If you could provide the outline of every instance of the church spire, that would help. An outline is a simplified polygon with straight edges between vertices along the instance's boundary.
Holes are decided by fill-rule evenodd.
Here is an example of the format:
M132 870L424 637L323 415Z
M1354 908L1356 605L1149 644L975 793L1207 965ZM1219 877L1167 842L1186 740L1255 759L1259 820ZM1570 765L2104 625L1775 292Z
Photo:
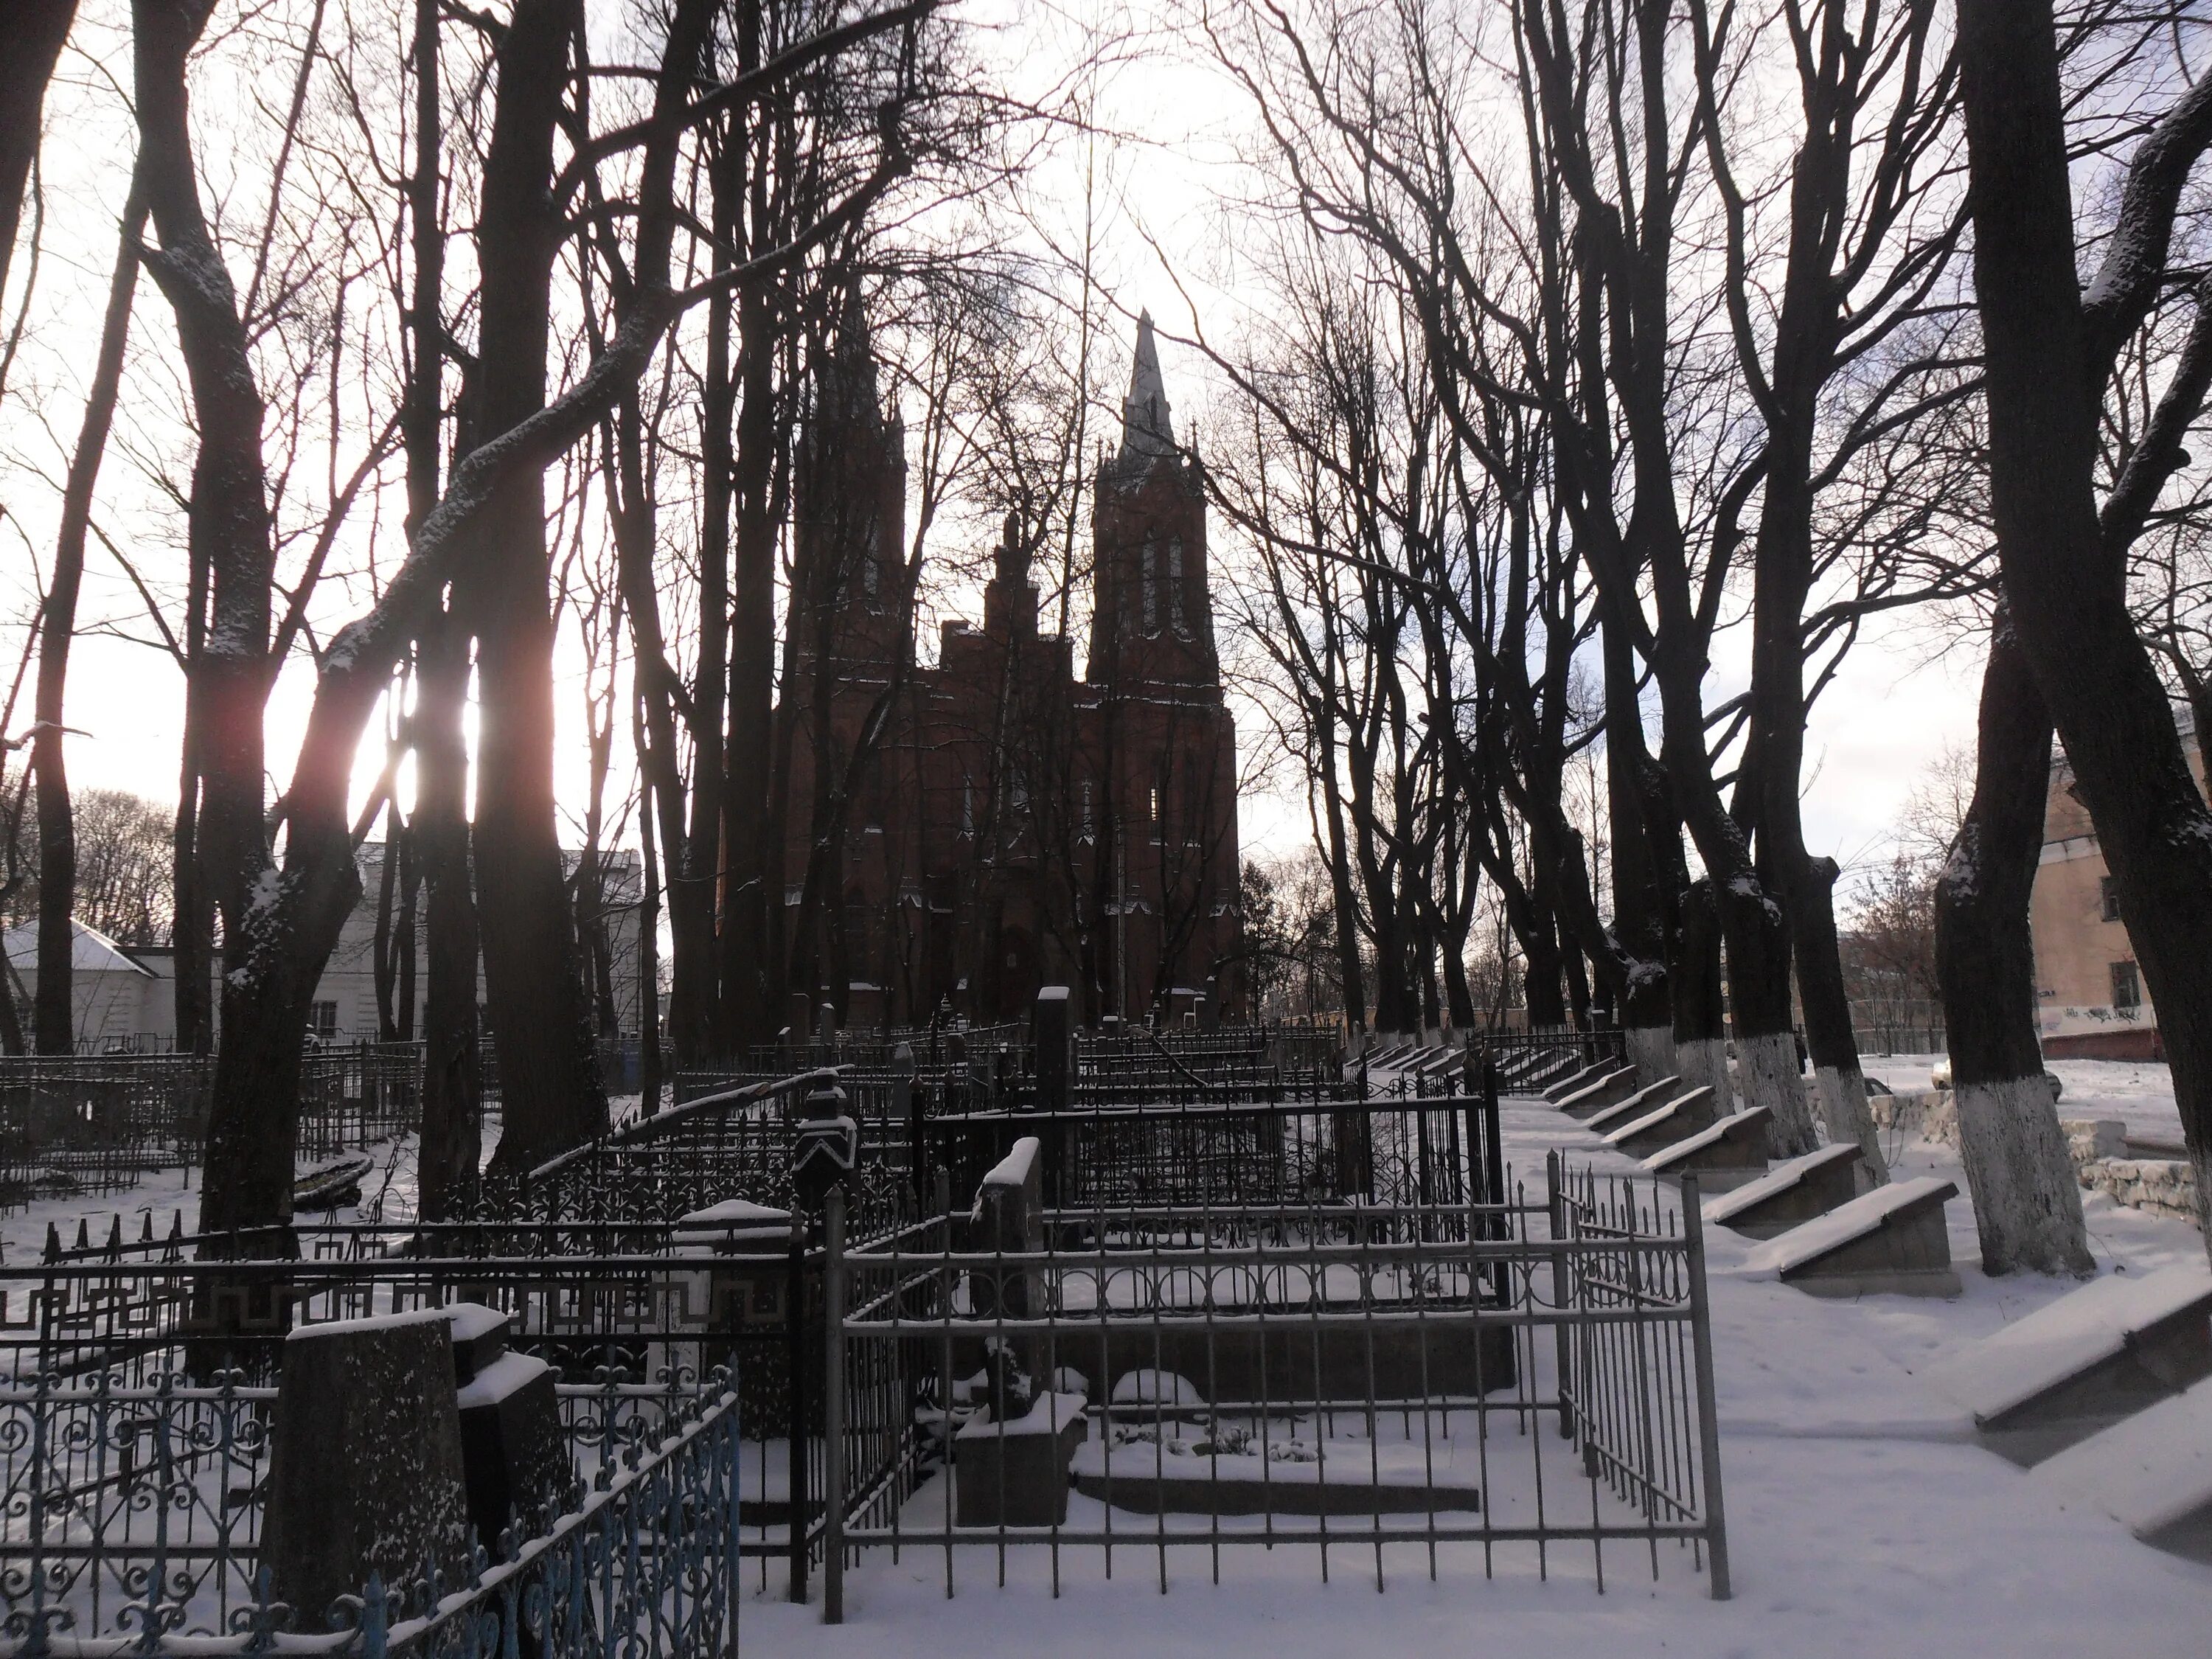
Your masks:
M1151 317L1147 311L1140 313L1129 390L1123 404L1123 432L1119 459L1125 461L1174 453L1175 447L1170 411L1164 385Z

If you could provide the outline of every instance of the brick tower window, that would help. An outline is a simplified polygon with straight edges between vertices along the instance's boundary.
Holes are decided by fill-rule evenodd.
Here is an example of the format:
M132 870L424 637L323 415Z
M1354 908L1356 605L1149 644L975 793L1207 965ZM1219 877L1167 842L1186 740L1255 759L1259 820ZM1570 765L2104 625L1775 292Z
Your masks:
M1142 630L1148 638L1158 634L1158 587L1156 544L1148 537L1142 545L1139 552L1142 605Z
M1179 637L1188 637L1182 541L1180 538L1170 538L1167 546L1167 579L1170 625L1175 635Z

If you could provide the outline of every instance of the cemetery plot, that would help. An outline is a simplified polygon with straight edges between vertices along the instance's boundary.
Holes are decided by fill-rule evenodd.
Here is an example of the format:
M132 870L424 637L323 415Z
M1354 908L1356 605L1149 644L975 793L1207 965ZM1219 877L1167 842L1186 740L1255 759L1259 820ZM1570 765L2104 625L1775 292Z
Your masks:
M1556 1564L1571 1544L1602 1577L1626 1543L1656 1575L1664 1558L1711 1569L1716 1595L1727 1591L1697 1238L1668 1219L1650 1188L1553 1164L1543 1200L1462 1205L1048 1206L1024 1219L987 1196L975 1213L989 1249L961 1246L957 1225L921 1229L839 1258L842 1365L880 1378L903 1361L918 1393L908 1480L885 1474L887 1401L872 1404L872 1437L848 1446L875 1470L873 1492L909 1489L896 1503L871 1496L844 1519L845 1547L941 1551L949 1589L1011 1547L1048 1547L1056 1575L1135 1547L1153 1556L1164 1583L1171 1554L1246 1543L1312 1546L1324 1573L1332 1549L1370 1548L1379 1576L1383 1541L1528 1547Z

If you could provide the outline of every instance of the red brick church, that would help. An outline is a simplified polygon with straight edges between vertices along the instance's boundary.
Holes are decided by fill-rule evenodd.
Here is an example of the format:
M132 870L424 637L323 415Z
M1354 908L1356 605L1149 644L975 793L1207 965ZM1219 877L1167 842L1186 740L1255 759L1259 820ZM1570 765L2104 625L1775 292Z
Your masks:
M1201 463L1176 443L1150 318L1140 319L1119 447L1094 478L1091 633L1082 678L1075 678L1073 640L1042 630L1031 561L1042 531L1009 514L980 626L945 622L936 667L919 665L906 550L903 434L896 413L882 410L865 327L854 307L822 373L794 481L793 592L778 740L791 743L782 921L793 988L813 984L852 1026L925 1023L941 1005L980 1021L1021 1016L1044 983L1073 987L1084 1019L1244 1014L1234 724L1223 699L1209 586Z

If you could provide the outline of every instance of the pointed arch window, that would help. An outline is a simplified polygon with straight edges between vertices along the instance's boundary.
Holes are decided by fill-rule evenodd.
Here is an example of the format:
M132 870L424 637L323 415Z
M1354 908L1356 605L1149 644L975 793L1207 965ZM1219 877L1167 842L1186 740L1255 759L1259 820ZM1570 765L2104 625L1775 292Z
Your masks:
M1156 636L1159 629L1159 600L1156 543L1149 534L1141 545L1139 555L1143 633L1148 637Z
M1183 560L1183 549L1181 538L1169 538L1166 546L1167 567L1167 583L1170 628L1178 638L1188 638Z

